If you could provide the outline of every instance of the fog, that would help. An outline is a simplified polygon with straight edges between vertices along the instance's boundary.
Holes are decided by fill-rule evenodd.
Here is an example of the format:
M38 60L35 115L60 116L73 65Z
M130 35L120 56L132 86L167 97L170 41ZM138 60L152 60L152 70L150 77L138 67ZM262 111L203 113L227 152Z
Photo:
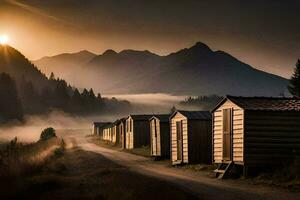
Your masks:
M114 116L102 116L104 117L94 116L82 117L74 116L58 111L54 111L47 115L25 116L24 123L14 123L6 124L0 127L0 140L5 141L13 139L15 137L17 137L19 141L26 142L32 142L38 140L43 129L48 127L52 127L57 130L66 129L77 129L86 130L91 129L91 123L92 121L110 120L114 118Z
M179 102L188 97L186 96L176 96L165 94L158 93L156 94L146 94L124 95L106 95L106 97L115 97L119 99L125 99L130 101L133 106L131 112L123 114L105 115L93 115L81 117L72 115L62 112L58 111L54 111L49 114L45 115L41 115L25 116L24 123L12 123L0 126L0 140L10 140L17 136L19 141L26 142L30 142L38 140L43 129L48 127L52 127L57 130L58 135L64 131L61 130L76 130L83 133L83 134L87 134L91 132L91 126L92 122L97 121L101 121L112 122L118 119L126 116L130 114L140 114L144 113L151 114L157 114L170 113L171 108L174 106L179 109L196 110L200 108L194 107L183 107L178 105ZM66 134L68 131L65 131Z
M133 106L133 113L147 113L154 114L165 113L169 113L172 107L174 106L179 108L178 103L183 100L187 98L189 96L178 96L162 93L148 93L146 94L136 94L114 95L104 95L102 96L109 97L115 97L118 99L127 100L131 102Z

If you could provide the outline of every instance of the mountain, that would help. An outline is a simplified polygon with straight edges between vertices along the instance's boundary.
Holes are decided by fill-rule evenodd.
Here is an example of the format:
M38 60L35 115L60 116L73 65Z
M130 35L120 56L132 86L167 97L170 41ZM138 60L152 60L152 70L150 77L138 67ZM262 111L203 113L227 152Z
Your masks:
M23 55L20 52L13 48L7 45L0 45L0 73L6 73L10 75L16 82L18 86L20 86L24 80L32 82L38 89L42 89L44 87L49 86L51 85L49 81L45 75L36 67Z
M61 78L67 79L72 82L75 82L70 80L76 75L81 66L85 65L87 63L93 58L97 55L85 50L75 53L67 53L61 54L51 57L44 57L38 60L33 61L34 64L38 66L41 71L46 74L49 75L54 71L55 75Z
M192 47L183 49L165 56L160 56L148 51L125 50L118 53L112 50L108 50L101 55L95 56L80 68L80 79L77 80L76 86L81 87L92 86L106 94L123 94L130 93L134 94L141 93L167 93L177 95L204 95L215 94L222 95L229 94L234 95L257 96L277 96L283 93L288 94L286 88L288 81L281 77L262 71L256 69L247 64L240 61L224 51L213 51L204 43L198 42ZM62 64L57 65L62 67Z
M95 94L92 88L89 90L85 89L80 93L78 89L72 87L63 79L54 77L48 78L40 71L23 55L17 50L7 45L0 45L0 93L1 101L0 110L0 123L13 118L21 119L22 114L37 114L46 113L52 110L59 110L70 113L83 115L87 114L112 113L128 112L130 108L130 103L126 101L120 101L115 98L110 99L106 98L102 98L100 94ZM80 55L87 54L86 52L82 52Z

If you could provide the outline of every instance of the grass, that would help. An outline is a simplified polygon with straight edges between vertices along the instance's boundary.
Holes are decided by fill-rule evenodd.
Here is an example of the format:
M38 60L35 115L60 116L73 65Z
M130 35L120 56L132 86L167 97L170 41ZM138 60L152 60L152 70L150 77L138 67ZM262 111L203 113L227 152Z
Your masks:
M24 178L23 179L22 187L19 187L18 190L12 187L14 190L10 192L10 196L5 196L8 198L33 199L79 199L122 200L141 199L145 200L162 199L187 200L197 199L186 190L164 181L135 173L115 163L96 153L83 151L77 148L66 151L63 156L53 159L44 166L42 170Z
M50 160L61 156L64 150L64 146L61 139L53 138L45 141L39 141L35 143L31 143L27 144L18 143L16 139L3 145L0 154L1 154L0 171L0 199L5 199L7 194L9 195L16 190L18 190L23 187L23 183L26 179L26 177L31 176L36 173L40 172ZM60 151L60 154L56 153Z
M91 142L99 146L108 148L116 150L122 150L121 145L112 143L112 142L101 140L100 137L93 135L88 135L87 137L89 142Z
M275 170L268 172L261 173L257 176L256 177L248 178L248 181L255 184L263 184L280 187L285 188L292 190L300 191L300 158L298 158L294 160L294 162L280 169Z
M126 152L137 155L147 157L151 157L150 150L150 146L143 146L138 148L130 149L122 149L121 145L119 144L115 144L111 142L102 140L97 136L92 135L88 135L89 141L99 146L108 148L112 149Z
M124 149L123 151L137 155L147 157L151 157L150 151L150 147L148 146L143 146L141 147L140 147L132 149Z

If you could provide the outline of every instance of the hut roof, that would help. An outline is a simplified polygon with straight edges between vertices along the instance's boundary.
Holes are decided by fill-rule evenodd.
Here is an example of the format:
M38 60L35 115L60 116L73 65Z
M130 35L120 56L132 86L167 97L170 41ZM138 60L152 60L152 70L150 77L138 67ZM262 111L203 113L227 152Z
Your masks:
M113 123L108 123L104 126L102 127L104 128L109 128L113 126Z
M125 122L128 117L124 117L120 119L120 122Z
M222 104L227 100L231 101L240 107L246 110L255 110L276 111L300 111L300 98L294 97L247 97L235 96L231 96L227 95L212 111L214 111Z
M180 112L179 113L183 115L187 118L193 120L210 120L211 118L211 113L208 111L189 111L177 110L177 111L173 113L170 117L171 119L176 113Z
M149 114L144 115L140 114L141 115L130 115L130 116L133 120L140 121L147 121L154 115L147 115Z
M112 126L118 125L120 122L119 118L118 120L114 121L112 124Z
M97 127L103 127L111 123L109 122L93 122L93 124Z
M169 122L169 119L171 115L169 114L161 114L159 115L153 115L149 120L153 119L154 117L157 118L162 122Z

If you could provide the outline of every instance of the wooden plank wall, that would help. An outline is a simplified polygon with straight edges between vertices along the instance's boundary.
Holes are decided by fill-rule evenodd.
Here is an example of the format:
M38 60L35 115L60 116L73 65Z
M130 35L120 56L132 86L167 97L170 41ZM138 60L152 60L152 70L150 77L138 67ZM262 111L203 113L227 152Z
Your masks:
M126 121L126 149L133 149L134 147L133 141L134 143L133 134L133 121L131 117L129 117ZM131 132L130 129L130 123L131 125ZM131 124L130 122L131 120Z
M245 164L248 165L276 164L285 164L296 156L300 156L300 112L295 112L253 111L245 111Z
M135 148L143 146L150 146L150 128L149 121L147 120L141 121L137 120L133 120L133 148Z
M170 123L168 122L160 122L160 131L161 147L161 156L166 157L170 157Z
M239 107L235 104L228 100L225 103L219 107L213 114L213 144L212 142L213 148L213 162L216 163L222 163L223 157L223 109L226 109L231 108L233 111L233 131L232 135L233 139L232 138L233 145L232 143L233 149L233 161L239 163L243 163L244 143L243 144L244 136L244 110Z
M119 125L120 139L120 143L123 149L126 148L126 136L125 131L126 131L125 127L125 123L121 122Z
M157 119L155 118L150 121L150 133L151 139L150 137L151 143L150 141L151 149L151 155L154 156L161 156L161 145L160 128L160 121ZM156 133L157 137L155 137L155 125L156 127Z
M189 141L188 139L189 155L189 163L194 164L198 163L205 164L211 164L212 160L212 125L211 120L188 120L188 135Z
M176 114L176 115L172 117L170 126L171 130L171 152L172 152L171 156L171 160L173 164L180 163L178 162L188 163L188 128L187 124L188 122L187 118L182 115L179 113ZM183 132L183 159L182 161L178 161L177 158L177 139L176 126L176 122L182 120Z

